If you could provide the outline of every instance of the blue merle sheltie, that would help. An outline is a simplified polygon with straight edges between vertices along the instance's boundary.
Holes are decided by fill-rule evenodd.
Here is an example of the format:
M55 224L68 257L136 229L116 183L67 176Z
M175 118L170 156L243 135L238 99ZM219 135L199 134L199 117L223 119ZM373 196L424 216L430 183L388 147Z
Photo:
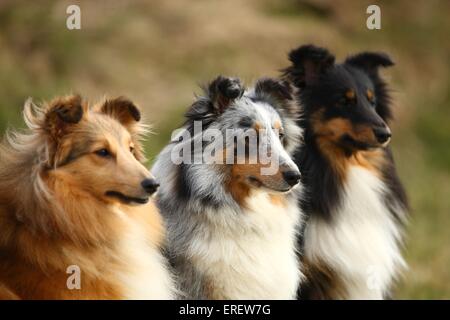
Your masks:
M189 299L292 299L296 297L296 292L302 275L297 256L296 239L302 220L301 210L297 205L297 199L301 193L299 169L290 156L300 143L302 131L296 124L298 112L291 86L279 80L261 79L250 89L245 89L238 79L219 76L208 85L203 96L196 99L186 114L187 119L183 128L190 138L182 138L179 133L157 158L153 171L160 179L159 206L168 227L168 253L171 262L178 274L181 289ZM214 157L227 154L227 162L174 162L174 151L181 145L194 145L199 136L201 153L212 145L218 146ZM262 160L259 154L255 157L248 152L250 142L266 146L271 160L278 163L273 172L263 172L271 163ZM219 138L210 139L205 137L210 130L225 134L229 132L236 133L233 138L218 142ZM240 161L235 147L244 141L244 161ZM257 140L248 139L245 134L250 131L257 132ZM201 124L201 130L195 134L195 123Z
M341 64L335 64L335 57L325 49L306 44L288 54L292 65L284 70L283 78L295 86L298 91L297 97L304 110L304 117L298 122L304 130L304 143L295 156L295 160L302 173L302 181L306 189L301 206L307 217L306 227L300 241L302 247L305 272L308 279L299 291L300 297L314 299L380 299L389 297L392 285L405 265L401 252L402 234L408 206L405 193L396 172L391 151L387 146L391 138L391 132L388 125L392 115L388 86L379 75L379 68L393 65L392 60L384 53L365 52L349 57Z

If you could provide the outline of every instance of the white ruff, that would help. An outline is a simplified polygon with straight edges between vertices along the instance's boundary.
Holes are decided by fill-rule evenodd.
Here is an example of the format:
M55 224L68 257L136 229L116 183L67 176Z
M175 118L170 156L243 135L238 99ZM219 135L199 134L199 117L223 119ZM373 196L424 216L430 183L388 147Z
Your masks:
M309 261L313 262L322 261L331 266L344 281L349 296L342 298L355 299L382 299L400 270L406 266L401 254L398 244L401 234L392 215L383 201L383 193L388 192L383 182L371 172L359 166L352 166L349 171L341 208L332 213L334 219L329 223L319 218L312 216L305 231L305 254Z
M117 275L123 284L124 288L125 299L141 300L158 299L173 299L175 293L173 281L167 268L165 260L157 248L153 245L142 227L133 220L128 218L126 214L119 213L120 217L123 218L124 222L127 226L127 233L121 244L120 248L121 252L120 257L122 257L126 267L122 270L117 270Z
M210 214L215 216L214 230L191 244L189 252L197 268L214 282L215 294L222 298L237 299L295 299L298 284L302 276L296 254L296 237L298 225L301 219L301 215L294 200L285 207L275 205L271 202L268 194L260 191L255 191L249 200L249 209L238 215L233 212L211 212ZM218 217L224 217L223 224Z

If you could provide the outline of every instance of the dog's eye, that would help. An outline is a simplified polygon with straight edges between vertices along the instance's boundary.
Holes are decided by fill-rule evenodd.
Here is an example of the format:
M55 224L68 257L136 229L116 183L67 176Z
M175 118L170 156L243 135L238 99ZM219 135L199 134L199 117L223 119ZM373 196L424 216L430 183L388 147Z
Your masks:
M100 149L94 152L99 156L102 157L109 157L111 155L109 151L105 148L101 149Z
M372 106L375 106L375 99L376 101L374 94L374 92L372 90L368 89L366 91L366 95L369 102Z
M130 146L130 152L133 153L134 153L135 148L132 146Z
M280 130L279 134L279 138L281 142L283 140L285 135L283 131L282 133Z

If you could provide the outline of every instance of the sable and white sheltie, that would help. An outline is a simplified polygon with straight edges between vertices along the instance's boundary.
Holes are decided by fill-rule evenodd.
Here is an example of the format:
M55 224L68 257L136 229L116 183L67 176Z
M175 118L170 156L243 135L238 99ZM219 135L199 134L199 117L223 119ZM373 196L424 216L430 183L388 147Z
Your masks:
M305 271L308 280L299 290L300 297L316 299L379 299L389 297L392 285L405 265L401 254L402 234L408 206L404 190L397 176L391 152L387 146L391 137L391 132L387 124L392 117L387 85L379 76L379 68L394 65L386 54L365 52L349 57L341 64L334 64L335 58L325 49L307 45L292 51L289 56L292 65L285 70L284 77L298 89L298 98L304 109L304 116L299 123L305 133L305 142L294 158L301 170L306 194L300 205L308 217L303 237L299 239L303 248Z
M163 238L162 220L156 207L149 199L159 186L143 165L143 151L139 140L144 128L139 122L141 113L132 102L123 98L108 100L91 108L78 96L67 96L40 107L28 102L25 107L24 116L29 131L22 133L9 133L1 146L0 155L0 299L167 299L173 297L172 279L159 248ZM71 270L78 270L80 283L68 287Z
M153 169L154 174L161 180L158 203L160 210L167 222L170 260L176 271L180 281L180 289L191 299L291 299L296 297L296 291L302 275L299 266L296 249L296 237L303 217L297 205L300 177L298 169L290 155L299 144L302 132L295 122L298 114L290 86L277 80L265 79L258 81L253 89L245 90L237 79L220 77L210 83L203 96L197 99L186 114L187 119L183 131L161 152ZM271 163L262 163L260 156L245 152L244 161L234 153L237 145L244 143L246 149L251 149L250 140L244 136L249 131L258 133L255 145L265 144L273 161L278 161L278 168L271 175L262 173ZM200 145L200 153L190 151L188 158L201 154L200 162L174 164L174 153L178 154L180 145L192 145ZM211 144L218 148L212 157L233 154L231 163L202 163L202 157ZM224 142L217 138L206 138L207 132L215 130L224 134L229 131L236 133L235 137ZM200 132L195 132L196 122L201 124ZM257 160L250 164L250 158Z

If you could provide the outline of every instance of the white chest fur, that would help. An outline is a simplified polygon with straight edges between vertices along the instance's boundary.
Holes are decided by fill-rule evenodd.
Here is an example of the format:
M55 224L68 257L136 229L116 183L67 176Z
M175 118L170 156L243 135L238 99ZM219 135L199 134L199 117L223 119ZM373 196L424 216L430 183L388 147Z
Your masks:
M267 193L260 192L251 197L248 210L239 214L232 212L214 212L215 217L223 216L223 225L219 222L215 225L217 228L191 244L191 253L194 262L200 271L205 274L214 284L215 295L219 298L244 299L294 299L301 274L296 254L296 235L301 216L294 201L283 206L273 202Z
M406 266L397 243L401 234L391 214L384 204L382 195L386 190L384 183L375 175L362 167L354 166L349 171L341 208L333 213L333 220L329 223L313 216L308 223L305 233L305 253L309 261L315 262L320 261L330 265L344 281L350 299L381 299L388 290L399 270Z
M117 272L117 276L123 284L125 299L141 300L154 299L174 299L174 285L165 260L159 250L152 245L144 228L143 228L124 214L121 217L128 228L119 249L121 251L120 256L126 266Z

